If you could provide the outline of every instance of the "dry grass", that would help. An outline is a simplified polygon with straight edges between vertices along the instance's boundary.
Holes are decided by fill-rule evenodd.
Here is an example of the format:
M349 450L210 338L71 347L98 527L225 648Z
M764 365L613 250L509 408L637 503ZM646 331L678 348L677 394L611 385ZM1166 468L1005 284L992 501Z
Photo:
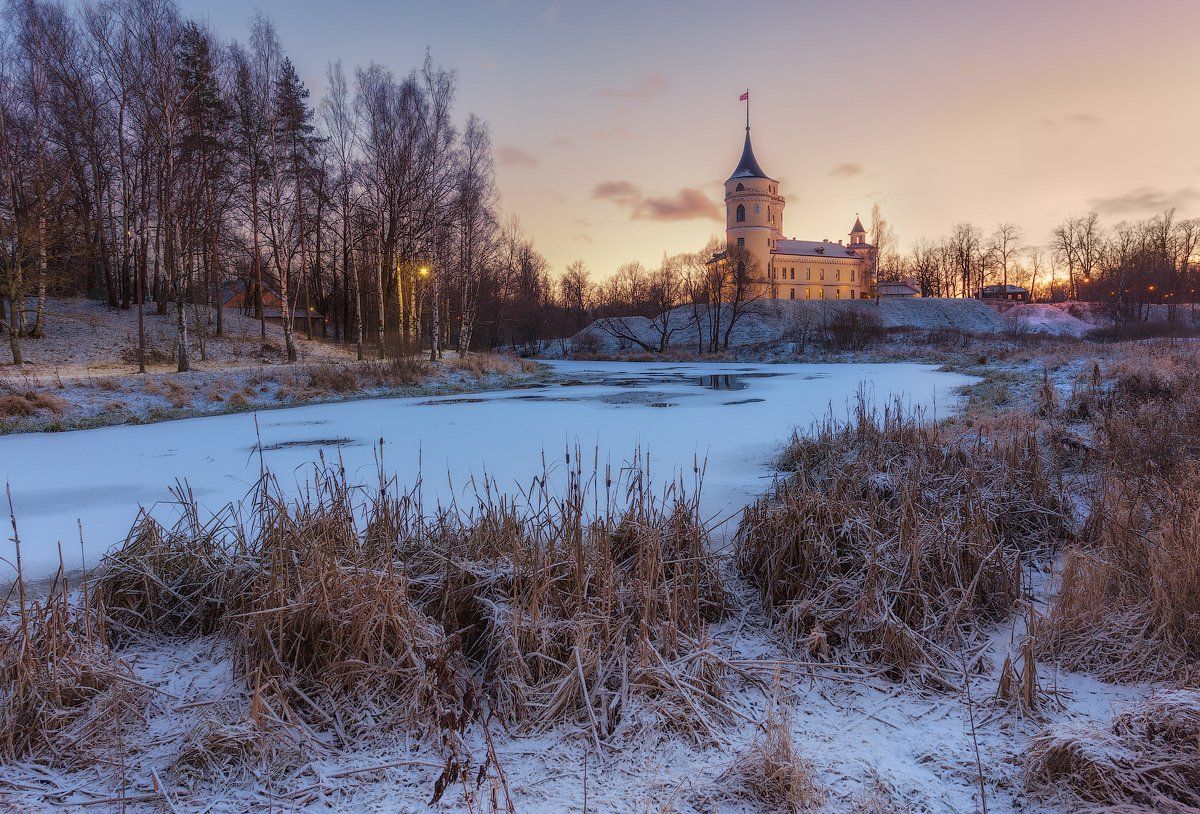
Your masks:
M1190 813L1200 809L1200 693L1178 690L1159 692L1127 712L1117 716L1108 730L1073 726L1050 729L1034 737L1025 762L1029 786L1048 796L1071 795L1090 804L1118 807L1122 811Z
M794 438L782 462L791 475L769 495L747 508L737 538L738 568L757 588L788 643L806 658L838 657L882 664L894 679L916 679L951 691L959 685L944 674L960 670L959 651L976 643L982 626L1006 618L1022 595L1022 558L1043 553L1068 535L1069 512L1035 431L1017 424L990 431L961 432L929 423L894 404L878 416L861 397L854 417L843 426L827 420L808 437Z
M147 515L138 518L124 545L106 556L96 574L96 593L102 599L111 633L119 640L134 634L150 632L158 635L189 636L206 635L216 631L224 608L222 579L226 568L226 555L218 540L219 518L206 526L199 522L196 505L189 495L178 503L186 509L184 519L175 529L167 530Z
M528 731L576 725L597 742L616 736L637 720L657 721L697 739L716 740L716 722L736 714L724 699L728 662L708 636L708 624L723 615L728 599L695 504L672 491L653 500L639 476L628 482L623 505L615 480L605 501L622 508L590 515L589 487L576 471L562 500L542 494L528 510L486 497L468 511L445 511L429 519L411 495L398 495L388 482L365 508L337 470L316 477L301 501L282 500L269 476L256 488L250 517L230 512L202 527L185 492L178 490L185 520L169 531L145 518L99 569L97 582L114 635L229 636L235 667L264 726L290 727L301 721L347 742L386 726L452 743L485 703L506 725Z
M165 776L171 783L189 790L199 788L215 779L227 784L257 778L268 788L303 761L302 743L277 727L267 728L250 719L237 719L232 720L208 718L189 731Z
M1114 366L1112 387L1095 420L1094 436L1100 472L1088 494L1092 508L1084 528L1083 546L1071 552L1063 570L1060 590L1048 616L1034 624L1034 639L1039 653L1073 669L1087 669L1111 680L1145 680L1169 677L1195 683L1200 677L1200 630L1200 496L1194 487L1200 474L1200 375L1195 352L1160 353L1153 368L1136 359Z
M800 812L815 809L824 803L825 795L816 778L816 770L812 762L797 751L790 730L790 710L779 702L774 702L753 743L747 751L737 757L719 779L725 795L748 801L761 810L769 812Z
M24 389L5 382L0 382L0 418L25 418L38 414L60 415L67 409L67 403L61 398L43 389Z
M451 368L468 372L477 377L481 377L493 374L510 375L520 373L535 373L540 369L535 362L519 357L505 354L477 353L472 352L459 357L449 358L445 360Z
M80 601L72 601L61 568L44 599L27 597L22 575L18 569L17 602L9 607L0 632L0 752L7 761L35 759L58 765L86 763L120 736L129 718L141 705L141 692L129 669L111 654L98 612L86 587Z

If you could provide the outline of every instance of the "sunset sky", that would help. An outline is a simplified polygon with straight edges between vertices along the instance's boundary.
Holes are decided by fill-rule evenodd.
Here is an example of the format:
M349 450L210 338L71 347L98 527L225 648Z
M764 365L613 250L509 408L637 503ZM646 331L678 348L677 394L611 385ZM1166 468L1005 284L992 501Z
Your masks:
M318 99L327 61L339 57L349 66L378 60L401 74L418 65L428 45L436 61L459 70L459 120L473 110L492 125L504 210L516 213L556 270L580 258L601 278L629 259L654 264L665 253L699 249L709 236L723 232L722 184L738 161L745 123L738 93L751 88L753 136L758 159L787 197L784 234L807 239L844 238L857 214L880 202L904 246L967 219L989 229L1001 220L1017 221L1038 244L1061 218L1092 208L1111 223L1176 205L1183 214L1200 215L1200 3L1195 0L1054 0L886 2L453 2L262 0L256 6L274 19L284 45ZM183 7L226 37L244 38L249 7L239 0L183 0Z

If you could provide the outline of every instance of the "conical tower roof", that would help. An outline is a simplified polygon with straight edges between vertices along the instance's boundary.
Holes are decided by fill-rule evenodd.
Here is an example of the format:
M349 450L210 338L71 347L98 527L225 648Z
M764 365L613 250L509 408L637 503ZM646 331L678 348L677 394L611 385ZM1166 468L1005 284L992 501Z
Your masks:
M861 219L856 215L856 220L853 226L850 234L861 233L865 234L866 231L861 222Z
M749 129L747 126L743 151L739 162L729 180L740 178L760 178L774 181L762 170L755 157L752 147Z

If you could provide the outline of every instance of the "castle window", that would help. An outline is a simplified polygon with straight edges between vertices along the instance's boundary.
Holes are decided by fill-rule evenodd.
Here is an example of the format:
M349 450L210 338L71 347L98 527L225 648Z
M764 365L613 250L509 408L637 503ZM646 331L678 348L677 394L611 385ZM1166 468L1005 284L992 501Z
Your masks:
M736 222L744 222L746 217L746 213L744 205L739 204L736 211Z
M790 294L789 298L791 299L795 299L795 290L794 288L790 290L789 294Z
M745 191L745 187L742 183L738 183L735 191Z
M745 238L739 236L737 245L740 247L744 247L745 245Z
M851 283L856 281L856 273L854 269L851 269L850 276Z
M835 269L835 280L840 280L840 269Z
M806 275L805 279L811 281L812 277L811 276L811 268L807 268L806 271Z
M805 290L805 298L807 299L811 299L811 289L807 288Z

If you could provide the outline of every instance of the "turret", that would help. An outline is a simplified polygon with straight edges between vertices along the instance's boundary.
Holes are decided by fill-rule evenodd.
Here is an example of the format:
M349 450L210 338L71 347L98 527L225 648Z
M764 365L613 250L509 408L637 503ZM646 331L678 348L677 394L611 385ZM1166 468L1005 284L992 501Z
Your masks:
M856 214L856 220L850 233L851 245L866 244L866 231L861 222L861 220Z
M727 211L727 242L730 247L742 247L747 251L757 267L755 276L764 279L768 278L771 251L776 241L782 238L782 218L785 200L778 193L777 182L764 172L756 159L752 146L749 127L747 126L742 154L737 166L725 184L725 199Z

